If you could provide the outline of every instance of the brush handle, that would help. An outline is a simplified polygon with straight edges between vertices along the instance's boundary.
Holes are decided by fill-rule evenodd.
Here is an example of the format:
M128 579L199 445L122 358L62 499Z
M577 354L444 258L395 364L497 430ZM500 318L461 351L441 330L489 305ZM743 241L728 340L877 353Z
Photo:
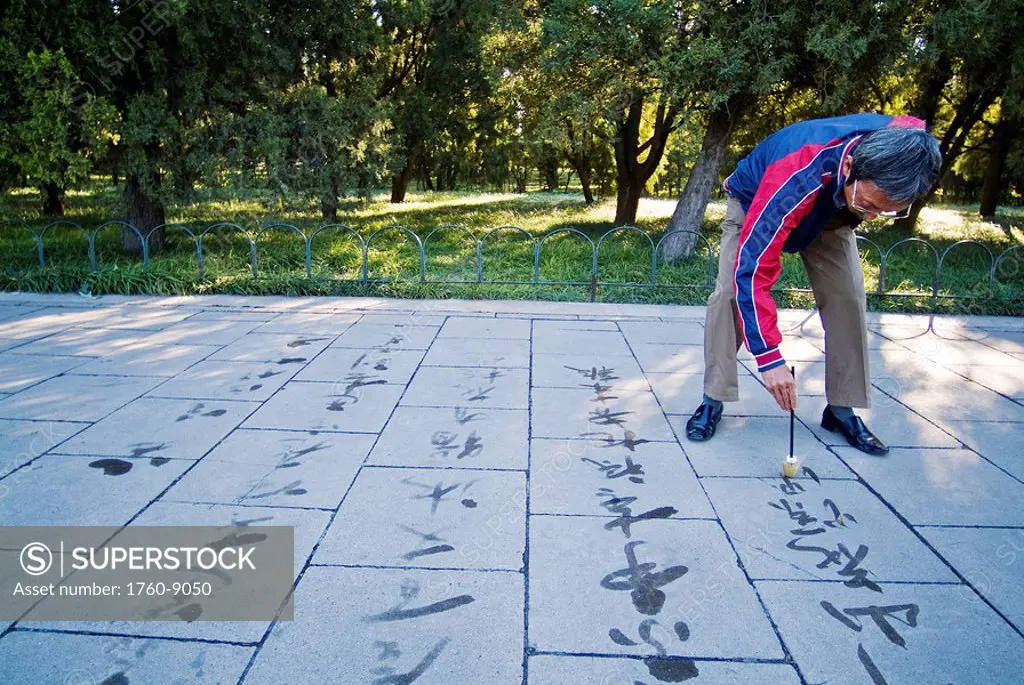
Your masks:
M789 437L789 455L794 456L794 436L795 414L794 410L791 407L790 414ZM795 380L795 366L791 367L791 372Z

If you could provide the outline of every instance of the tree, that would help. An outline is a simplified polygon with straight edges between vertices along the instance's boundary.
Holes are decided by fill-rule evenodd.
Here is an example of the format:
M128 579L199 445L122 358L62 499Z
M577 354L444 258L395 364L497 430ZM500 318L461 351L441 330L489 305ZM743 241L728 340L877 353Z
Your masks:
M784 3L753 2L740 4L702 3L685 21L690 37L682 61L676 62L676 82L685 84L693 104L688 109L703 112L704 124L703 143L667 230L680 232L665 239L664 258L668 261L691 256L702 225L707 202L720 180L720 173L732 132L745 116L759 110L781 96L787 124L799 117L830 115L865 107L880 76L890 71L909 45L904 29L911 6L903 0L823 6L802 0L790 0ZM763 135L772 130L761 126ZM801 112L800 103L810 104Z
M582 127L578 132L576 127L571 119L565 119L565 130L568 150L566 156L567 160L580 179L585 202L589 205L594 203L594 198L592 188L593 156L596 143L592 130L588 127Z
M1004 191L1004 171L1008 157L1014 141L1020 137L1021 126L1024 121L1013 107L1004 102L1000 110L999 118L992 131L983 184L981 188L979 214L983 217L989 218L994 217L1001 197Z
M124 177L126 220L144 235L150 234L150 249L159 249L163 243L163 230L155 230L166 221L166 203L187 197L204 169L216 162L210 159L212 127L209 118L218 113L239 115L281 85L281 75L290 72L289 55L284 54L279 43L271 38L279 28L274 22L291 9L263 0L240 3L228 0L185 1L143 0L131 3L91 3L93 14L73 29L91 36L89 49L82 54L84 81L94 92L108 93L121 118L117 156ZM141 251L141 244L135 232L125 229L122 242L127 251Z
M103 147L93 136L110 137L113 122L107 102L92 89L75 78L83 73L87 55L94 50L97 43L95 33L81 28L92 24L98 15L97 4L82 0L71 0L60 3L50 0L9 0L0 16L0 166L6 179L19 179L39 186L43 194L44 213L57 214L63 212L62 199L69 185L81 179L102 155Z
M639 0L553 0L544 16L542 44L544 55L542 66L553 108L558 107L580 132L585 127L595 136L613 147L617 182L616 223L631 224L635 222L641 195L662 161L669 136L681 123L680 89L671 77L671 64L681 56L686 31L669 3L650 3Z
M480 147L490 173L508 178L515 192L525 193L530 170L544 166L543 154L550 158L568 154L561 137L561 122L557 112L553 115L549 107L552 92L558 90L546 81L542 66L542 6L535 0L505 3L506 14L501 15L494 31L483 43L483 70L489 83L481 103L480 130ZM555 179L547 178L549 188Z
M396 153L396 170L392 179L392 202L402 202L411 179L417 168L428 173L431 168L437 169L437 190L454 189L455 180L461 171L474 171L473 142L476 138L477 104L486 100L490 86L483 55L483 40L494 31L502 6L497 0L439 0L433 3L425 2L414 5L420 9L411 22L397 24L393 31L393 50L389 55L388 77L380 94L392 100L394 114L392 136Z
M1024 51L1018 38L1024 28L1024 3L1020 0L990 0L984 3L961 1L937 4L913 42L920 47L917 54L920 87L919 104L920 115L928 118L939 139L943 160L939 185L965 151L970 136L994 104L1006 93L1013 99L1020 91L1021 70L1024 65ZM936 194L934 188L929 195L914 203L909 218L901 221L899 226L912 231L922 208ZM1001 164L994 169L1001 172Z
M18 103L13 124L8 124L10 131L2 137L10 147L7 154L28 181L40 189L43 215L61 217L64 213L63 202L66 191L87 177L96 160L105 153L115 125L115 114L110 103L89 93L77 93L74 89L79 81L63 51L43 49L39 52L29 52L22 63L17 78Z

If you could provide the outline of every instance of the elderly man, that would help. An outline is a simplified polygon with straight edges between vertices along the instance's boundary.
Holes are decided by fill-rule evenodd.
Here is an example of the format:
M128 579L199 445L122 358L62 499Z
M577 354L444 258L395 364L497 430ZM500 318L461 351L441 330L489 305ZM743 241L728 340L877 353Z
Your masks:
M853 229L863 220L905 217L913 201L927 193L937 179L942 162L937 141L916 117L857 114L797 123L772 134L755 147L723 184L729 202L722 228L718 281L707 307L704 345L705 367L703 401L687 423L686 435L695 442L713 438L726 401L738 401L737 351L743 342L754 357L765 386L783 411L797 408L797 386L783 356L775 306L770 290L779 277L781 252L799 253L806 269L825 331L827 403L822 418L822 428L841 433L852 446L871 454L885 454L888 449L852 410L870 407L864 278Z

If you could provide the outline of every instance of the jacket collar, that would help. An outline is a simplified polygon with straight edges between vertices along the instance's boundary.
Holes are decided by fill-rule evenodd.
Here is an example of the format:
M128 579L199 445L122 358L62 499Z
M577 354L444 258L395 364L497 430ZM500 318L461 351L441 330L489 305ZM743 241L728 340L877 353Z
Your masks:
M843 171L844 164L851 150L862 137L862 135L857 135L849 140L843 147L839 158L835 181L835 189L833 195L834 203L837 208L843 208L846 206L845 195L843 191L847 178Z

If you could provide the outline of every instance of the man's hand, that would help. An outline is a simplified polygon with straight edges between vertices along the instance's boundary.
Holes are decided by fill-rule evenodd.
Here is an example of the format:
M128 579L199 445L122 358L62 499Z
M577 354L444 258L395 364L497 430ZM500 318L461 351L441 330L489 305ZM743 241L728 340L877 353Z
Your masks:
M776 400L778 404L783 411L795 410L797 406L797 393L795 379L789 368L783 365L768 370L762 373L762 378L768 390Z

